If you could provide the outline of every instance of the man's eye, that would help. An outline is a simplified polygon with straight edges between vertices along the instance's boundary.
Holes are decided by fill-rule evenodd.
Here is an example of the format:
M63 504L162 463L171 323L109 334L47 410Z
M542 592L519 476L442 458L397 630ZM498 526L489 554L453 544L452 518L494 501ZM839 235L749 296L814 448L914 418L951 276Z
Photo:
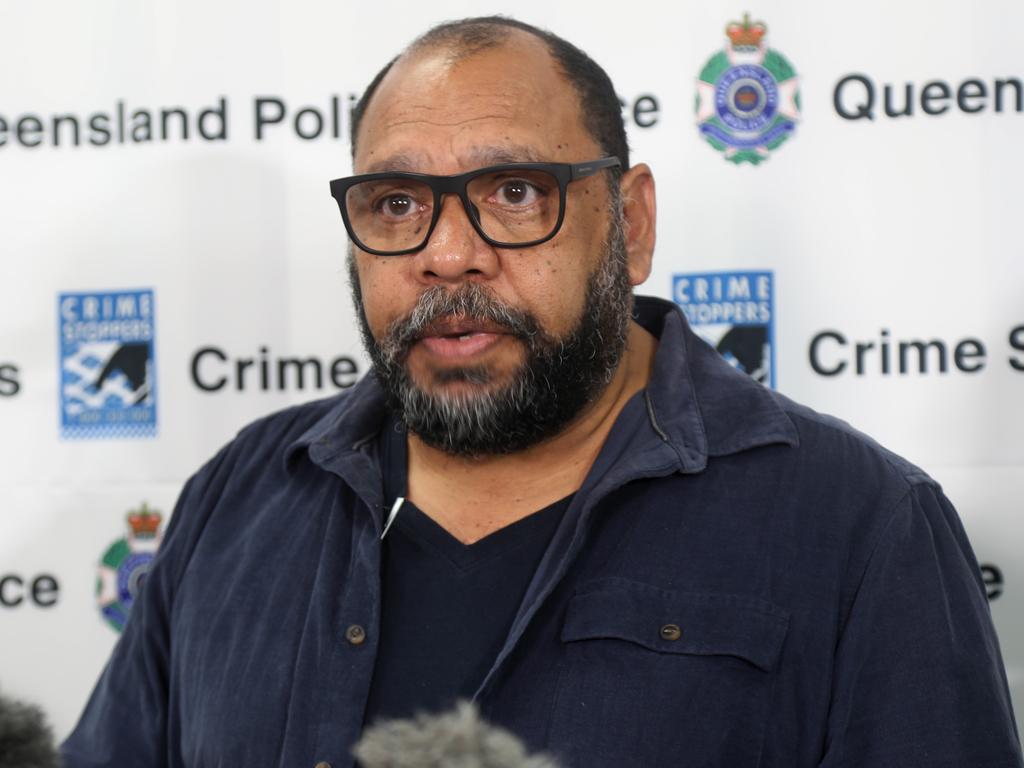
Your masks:
M389 218L403 218L415 213L418 209L418 205L413 197L407 194L392 194L381 198L377 202L375 207L378 212Z
M532 184L522 179L506 180L497 190L495 196L497 202L504 205L525 206L536 202L541 196L541 192Z

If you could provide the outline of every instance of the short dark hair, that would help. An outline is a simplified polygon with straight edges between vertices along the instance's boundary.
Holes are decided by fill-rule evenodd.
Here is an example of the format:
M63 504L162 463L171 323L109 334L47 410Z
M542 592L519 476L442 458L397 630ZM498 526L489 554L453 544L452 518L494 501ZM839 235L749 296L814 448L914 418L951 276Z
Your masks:
M413 42L407 50L387 63L375 76L353 109L351 123L351 144L354 157L359 128L368 105L383 79L404 53L438 47L448 47L456 58L464 58L486 49L498 46L506 40L511 29L518 29L539 38L544 43L578 96L585 128L606 155L618 157L622 169L610 169L614 175L629 169L629 150L619 100L608 74L582 50L551 32L511 18L500 16L486 16L446 22L432 28Z

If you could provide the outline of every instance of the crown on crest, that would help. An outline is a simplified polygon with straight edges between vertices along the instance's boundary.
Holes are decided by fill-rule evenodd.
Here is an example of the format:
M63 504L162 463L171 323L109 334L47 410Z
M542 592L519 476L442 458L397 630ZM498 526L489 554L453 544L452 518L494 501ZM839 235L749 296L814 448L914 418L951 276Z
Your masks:
M745 13L742 22L732 22L726 26L726 33L734 47L750 47L755 48L759 47L767 31L767 26L761 21L751 23L749 13Z
M147 504L144 501L139 509L129 511L127 515L127 521L131 529L134 536L141 538L152 538L157 535L162 520L162 516L160 512L156 510L150 510Z

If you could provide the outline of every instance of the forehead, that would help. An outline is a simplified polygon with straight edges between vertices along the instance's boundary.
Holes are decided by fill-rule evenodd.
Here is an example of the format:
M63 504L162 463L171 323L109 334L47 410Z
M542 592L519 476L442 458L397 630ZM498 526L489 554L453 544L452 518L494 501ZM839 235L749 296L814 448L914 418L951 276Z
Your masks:
M541 40L514 29L500 45L457 58L445 47L416 51L396 62L372 98L361 124L354 167L358 173L389 169L444 173L455 173L493 163L519 161L580 161L594 158L597 146L584 127L578 96Z

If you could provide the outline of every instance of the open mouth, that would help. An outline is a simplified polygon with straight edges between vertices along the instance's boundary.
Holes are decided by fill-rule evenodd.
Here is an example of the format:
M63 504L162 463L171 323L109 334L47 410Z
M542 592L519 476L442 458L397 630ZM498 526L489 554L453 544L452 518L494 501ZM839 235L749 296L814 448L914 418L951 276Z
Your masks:
M417 340L429 351L441 357L450 358L464 358L484 351L501 341L503 337L508 336L510 332L502 326L484 321L453 318L448 320L435 321L425 328Z
M431 337L454 338L468 338L478 334L505 334L509 333L508 329L498 324L481 320L458 318L449 318L451 319L438 320L431 323L419 334L420 338Z
M483 331L468 331L464 332L460 332L440 335L440 338L451 339L459 341L466 341L483 334L488 333Z

